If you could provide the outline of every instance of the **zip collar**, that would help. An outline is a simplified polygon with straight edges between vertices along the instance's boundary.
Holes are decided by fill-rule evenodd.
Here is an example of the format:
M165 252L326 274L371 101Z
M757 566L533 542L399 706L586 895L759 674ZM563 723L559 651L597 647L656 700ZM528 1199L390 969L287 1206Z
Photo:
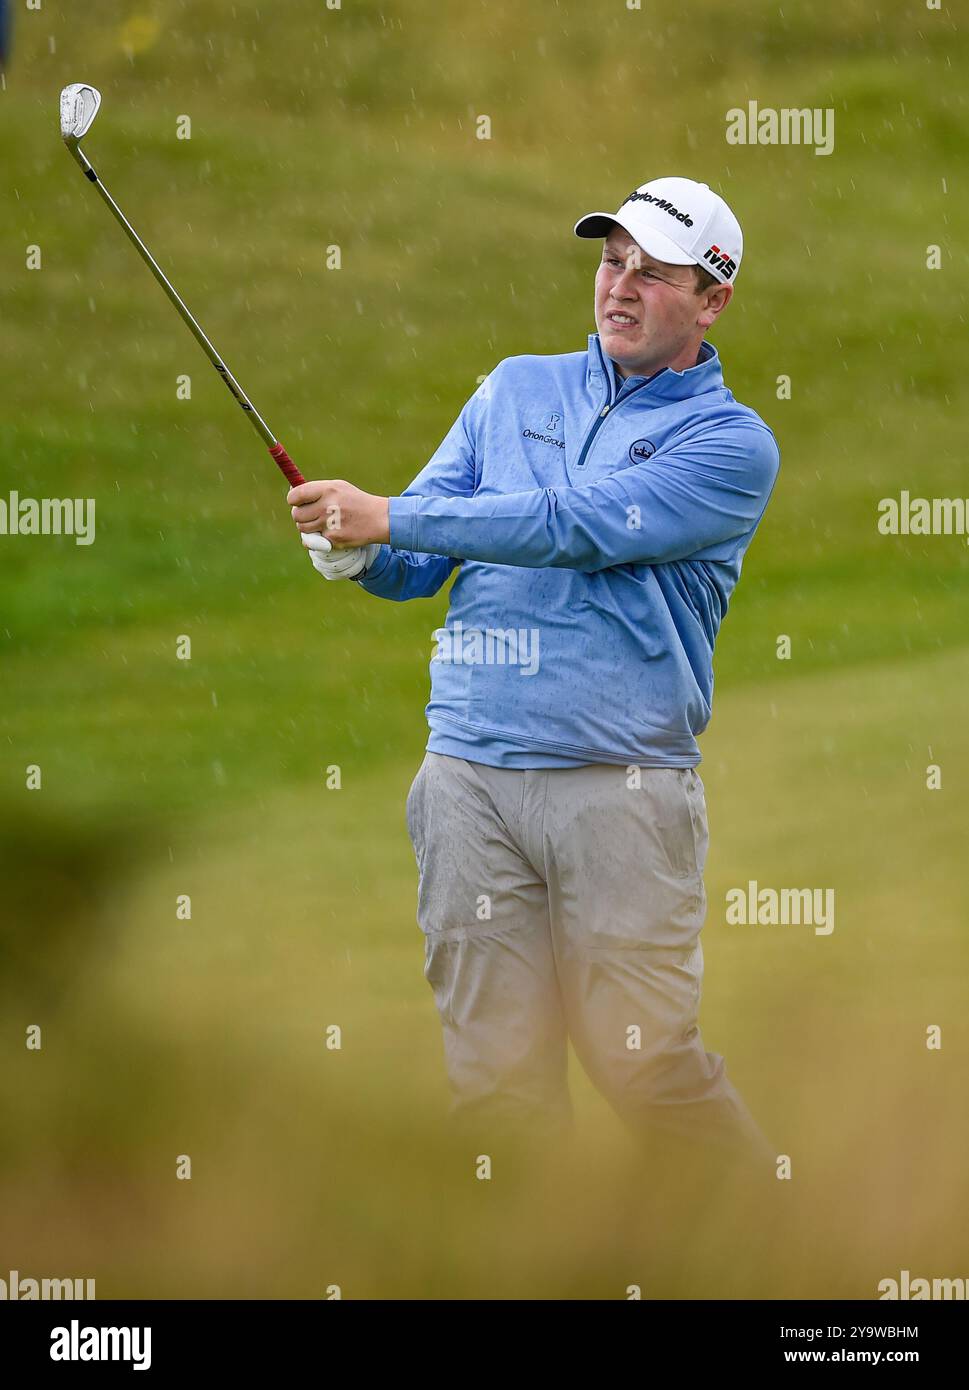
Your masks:
M679 372L668 366L636 388L636 394L646 392L651 400L679 401L723 388L724 384L720 360L715 345L704 339L700 348L700 361L692 367ZM589 334L587 378L590 388L602 393L604 386L608 393L607 400L611 405L617 396L614 362L604 353L598 333Z

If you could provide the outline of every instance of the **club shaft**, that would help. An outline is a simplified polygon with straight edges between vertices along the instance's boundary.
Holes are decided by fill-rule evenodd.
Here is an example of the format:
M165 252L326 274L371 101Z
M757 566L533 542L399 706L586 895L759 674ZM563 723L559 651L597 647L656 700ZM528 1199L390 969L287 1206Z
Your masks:
M278 441L250 401L206 335L107 189L86 157L75 142L68 142L68 148L86 176L93 184L202 348L222 379L270 450L281 449Z

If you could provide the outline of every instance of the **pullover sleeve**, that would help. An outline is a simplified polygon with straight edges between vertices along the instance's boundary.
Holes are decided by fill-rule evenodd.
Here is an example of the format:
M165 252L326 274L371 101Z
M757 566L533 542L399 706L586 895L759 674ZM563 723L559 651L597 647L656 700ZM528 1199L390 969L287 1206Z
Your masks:
M684 558L752 530L765 509L779 469L779 451L772 432L761 424L745 422L700 434L649 459L589 484L474 497L453 489L444 496L421 493L421 475L403 496L390 498L390 542L413 553L524 567L562 567L591 572L626 563L660 564Z

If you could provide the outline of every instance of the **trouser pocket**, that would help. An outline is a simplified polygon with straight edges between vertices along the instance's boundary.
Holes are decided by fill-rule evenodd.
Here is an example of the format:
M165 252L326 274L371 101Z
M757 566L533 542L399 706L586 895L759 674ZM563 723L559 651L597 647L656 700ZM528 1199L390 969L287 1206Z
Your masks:
M651 815L658 844L674 876L679 879L697 880L702 877L708 848L708 832L704 791L701 779L693 768L647 769L643 771L642 789L651 802Z
M405 816L407 828L414 852L418 868L422 866L424 857L423 802L423 775L426 768L427 760L426 754L411 784L405 803Z

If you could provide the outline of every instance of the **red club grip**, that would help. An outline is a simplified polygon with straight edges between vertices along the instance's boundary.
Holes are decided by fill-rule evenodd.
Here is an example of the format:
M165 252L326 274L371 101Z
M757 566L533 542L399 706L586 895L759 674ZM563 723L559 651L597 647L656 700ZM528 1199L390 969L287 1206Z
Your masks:
M306 481L282 445L278 443L269 449L270 454L292 487L302 484Z

